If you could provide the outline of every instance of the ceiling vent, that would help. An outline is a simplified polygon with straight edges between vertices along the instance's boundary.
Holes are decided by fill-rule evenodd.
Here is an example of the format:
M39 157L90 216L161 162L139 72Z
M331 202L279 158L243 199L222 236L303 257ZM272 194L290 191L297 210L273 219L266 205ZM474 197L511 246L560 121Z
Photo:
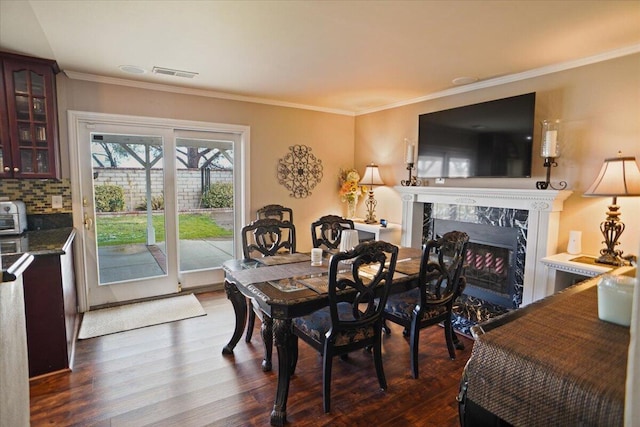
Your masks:
M188 78L193 78L198 75L198 73L187 71L183 71L166 68L154 66L151 73L171 76L173 76Z

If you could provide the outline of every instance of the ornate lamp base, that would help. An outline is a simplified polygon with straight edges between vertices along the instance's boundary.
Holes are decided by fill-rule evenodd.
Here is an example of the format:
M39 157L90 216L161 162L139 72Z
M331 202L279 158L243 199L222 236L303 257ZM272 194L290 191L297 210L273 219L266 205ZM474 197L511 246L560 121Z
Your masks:
M375 215L375 207L377 206L377 202L374 197L373 191L371 188L368 193L368 198L365 203L367 210L367 214L364 222L368 224L377 223Z
M622 266L629 265L629 262L622 257L623 251L614 248L619 244L619 238L625 228L625 224L619 220L620 212L617 203L617 197L614 197L611 205L609 205L606 220L600 224L600 228L605 240L606 248L600 250L600 257L596 259L596 263L599 263L618 266Z

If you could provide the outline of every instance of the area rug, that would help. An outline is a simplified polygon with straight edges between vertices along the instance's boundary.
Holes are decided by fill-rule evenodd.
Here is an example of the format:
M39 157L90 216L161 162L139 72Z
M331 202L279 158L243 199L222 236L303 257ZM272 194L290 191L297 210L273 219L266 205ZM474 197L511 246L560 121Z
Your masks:
M86 339L159 324L206 315L205 311L194 294L149 301L85 312L77 339Z

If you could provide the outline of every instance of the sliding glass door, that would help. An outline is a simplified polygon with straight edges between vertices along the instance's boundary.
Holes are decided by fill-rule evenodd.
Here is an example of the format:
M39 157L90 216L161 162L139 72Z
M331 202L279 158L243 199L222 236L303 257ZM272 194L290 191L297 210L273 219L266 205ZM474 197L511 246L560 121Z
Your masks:
M180 292L187 289L223 282L222 262L234 257L236 245L235 225L244 216L242 199L244 180L236 167L243 159L239 154L245 142L242 132L194 129L172 126L149 126L143 122L129 123L96 118L77 121L78 148L77 153L78 198L83 211L78 215L74 210L74 222L81 221L82 262L81 273L86 293L80 293L80 306L86 308Z

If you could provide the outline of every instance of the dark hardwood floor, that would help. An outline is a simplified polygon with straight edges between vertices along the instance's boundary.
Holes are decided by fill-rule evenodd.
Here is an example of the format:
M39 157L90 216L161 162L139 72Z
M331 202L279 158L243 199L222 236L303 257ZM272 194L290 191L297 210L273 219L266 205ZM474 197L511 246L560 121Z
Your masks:
M259 331L255 331L252 343L239 342L232 357L224 357L220 351L230 338L234 321L233 310L223 291L199 294L198 298L207 312L206 316L80 341L76 345L74 371L31 380L31 426L53 425L58 426L268 426L277 380L277 358L274 359L274 372L263 373L260 364L263 352ZM462 370L471 352L472 340L461 337L466 346L454 361L449 360L441 327L434 327L421 331L420 379L415 380L410 377L408 344L397 325L390 324L393 333L383 339L384 366L388 384L387 392L379 391L371 355L365 352L354 352L346 362L337 357L334 362L331 413L325 415L322 409L321 356L301 341L299 362L290 388L287 412L288 426L458 426L456 397Z

